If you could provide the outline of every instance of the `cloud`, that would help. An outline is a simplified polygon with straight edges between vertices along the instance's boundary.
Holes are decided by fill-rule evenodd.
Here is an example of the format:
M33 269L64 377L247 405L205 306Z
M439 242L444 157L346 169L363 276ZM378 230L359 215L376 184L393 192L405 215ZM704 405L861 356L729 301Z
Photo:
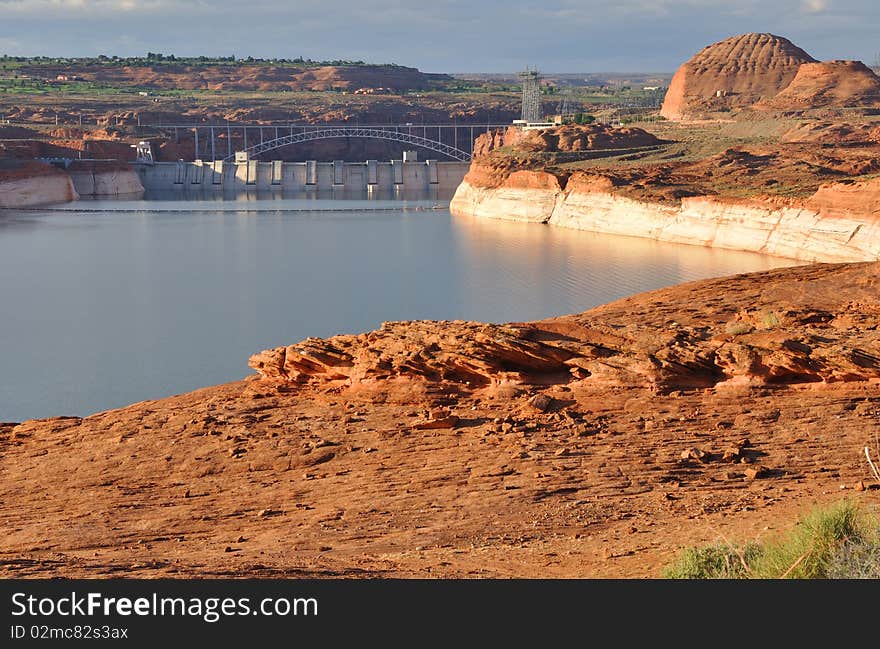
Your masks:
M828 0L803 0L801 4L802 10L807 13L820 13L826 11L828 8Z
M12 52L16 51L21 48L21 43L17 40L10 38L4 37L0 37L0 52L6 53L7 52Z
M706 45L743 32L772 32L788 38L818 58L873 58L877 50L876 26L880 21L880 4L875 0L577 0L334 0L125 0L0 0L0 43L9 55L141 55L148 51L192 55L218 55L360 59L372 62L394 62L431 71L513 71L528 63L550 71L671 70Z
M109 11L136 12L144 13L171 10L180 5L199 5L199 0L181 0L175 3L168 0L0 0L0 12L11 12L19 14L43 14L49 22L57 12L84 14L102 14Z

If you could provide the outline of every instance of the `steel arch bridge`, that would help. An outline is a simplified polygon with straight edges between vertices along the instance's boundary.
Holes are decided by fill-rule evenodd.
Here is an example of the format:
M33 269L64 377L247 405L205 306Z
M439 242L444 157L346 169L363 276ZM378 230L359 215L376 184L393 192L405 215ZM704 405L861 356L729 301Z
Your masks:
M261 142L243 149L252 156L294 144L321 139L340 138L366 138L386 140L408 144L430 150L462 162L468 162L471 158L471 153L451 145L406 131L402 131L397 127L342 126L314 127L297 133L293 133ZM234 160L234 154L226 156L224 160Z

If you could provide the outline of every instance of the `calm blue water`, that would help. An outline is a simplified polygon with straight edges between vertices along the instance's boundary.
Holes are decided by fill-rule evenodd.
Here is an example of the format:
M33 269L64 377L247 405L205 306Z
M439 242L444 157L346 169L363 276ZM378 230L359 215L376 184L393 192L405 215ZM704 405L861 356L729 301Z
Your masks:
M296 342L306 337L371 330L386 320L421 319L528 320L576 312L634 293L695 279L788 265L794 262L755 255L595 234L539 225L451 217L446 202L435 200L293 199L251 200L246 197L179 200L93 201L31 211L0 210L0 422L65 414L81 415L241 378L249 374L247 356L262 349Z

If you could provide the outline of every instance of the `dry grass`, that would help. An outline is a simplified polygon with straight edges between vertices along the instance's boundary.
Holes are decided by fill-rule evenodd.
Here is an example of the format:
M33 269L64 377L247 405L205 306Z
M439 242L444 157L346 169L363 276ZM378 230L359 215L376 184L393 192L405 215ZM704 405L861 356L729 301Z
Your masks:
M673 579L735 579L746 578L771 579L880 578L880 520L851 502L843 502L830 507L816 510L799 520L794 529L781 538L762 544L751 543L741 547L726 543L706 547L685 549L677 560L663 571L663 577Z

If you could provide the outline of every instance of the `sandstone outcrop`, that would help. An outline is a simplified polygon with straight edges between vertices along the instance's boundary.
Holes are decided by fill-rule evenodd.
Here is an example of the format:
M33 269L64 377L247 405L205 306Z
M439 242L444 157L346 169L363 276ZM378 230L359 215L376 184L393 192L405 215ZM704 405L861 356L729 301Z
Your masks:
M775 109L783 111L791 111L829 107L840 108L876 106L880 105L880 78L873 71L860 61L830 61L828 62L804 63L799 67L796 75L789 85L773 97L764 99L756 104L757 108Z
M799 274L801 281L810 281L809 299L793 291L795 284L784 281L786 270L775 273L781 283L767 294L757 294L739 309L692 320L685 314L676 315L675 324L664 330L660 318L642 313L638 321L614 320L627 300L580 315L525 324L491 325L468 322L385 322L380 330L359 335L342 335L327 339L310 339L295 345L264 351L251 357L249 365L267 379L296 384L315 382L347 388L367 384L388 385L403 378L473 390L506 384L545 386L583 380L600 384L647 386L661 390L716 386L729 381L757 384L880 380L880 262L848 268L803 270ZM723 295L741 280L722 279L690 286L696 305L710 300L714 290ZM642 296L659 307L665 296L682 292L680 287ZM848 290L839 291L844 280Z
M860 61L838 60L819 62L784 38L770 34L749 33L733 37L707 47L681 66L672 79L661 110L663 116L671 120L697 118L719 112L752 108L763 111L794 112L816 109L866 108L880 106L880 78Z
M676 119L708 112L746 107L776 95L791 83L803 63L814 63L815 59L786 39L772 34L747 33L707 46L679 68L673 77L662 106L661 114L668 119Z
M347 384L385 381L406 377L438 382L442 381L477 387L505 382L538 382L568 381L570 367L565 363L576 354L566 350L564 341L548 342L545 333L525 325L506 326L457 321L446 323L418 321L384 323L380 330L356 336L345 335L327 339L309 339L299 344L264 351L251 357L249 365L266 378L300 383L314 379Z
M579 125L569 124L550 129L526 130L515 127L511 127L505 130L495 130L481 135L475 140L473 157L481 157L504 147L515 147L517 151L525 154L534 153L546 154L559 153L576 153L614 149L654 146L663 143L661 139L643 129L635 127L613 127L603 124Z
M72 179L77 192L81 196L108 197L140 195L145 191L138 174L126 163L104 161L96 162L88 161L74 161L67 170Z
M138 88L231 90L248 91L355 90L361 88L387 88L395 90L418 90L427 88L433 79L450 79L445 75L435 75L423 73L414 68L392 65L281 66L275 65L238 63L233 65L190 65L166 63L161 65L119 66L80 63L61 66L44 65L25 67L21 70L38 78L53 78L58 75L76 76L83 80L133 86Z
M71 177L59 169L42 163L16 160L0 159L0 208L26 207L66 202L76 200L78 196Z

